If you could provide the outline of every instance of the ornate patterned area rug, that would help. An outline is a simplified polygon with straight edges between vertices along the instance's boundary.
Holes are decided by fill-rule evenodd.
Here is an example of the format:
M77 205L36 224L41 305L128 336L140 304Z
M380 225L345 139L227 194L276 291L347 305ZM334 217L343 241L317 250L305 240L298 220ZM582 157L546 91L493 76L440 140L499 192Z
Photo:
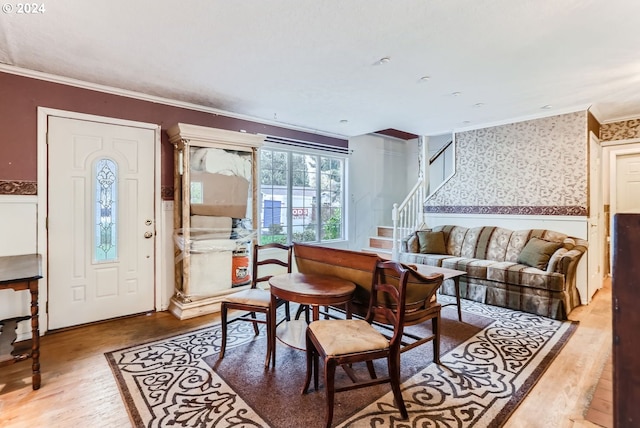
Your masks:
M388 384L335 394L334 427L500 427L532 388L575 330L576 323L558 321L538 316L463 300L463 322L458 322L455 307L443 308L441 365L433 364L432 343L422 345L402 354L402 389L410 420L400 421ZM231 323L225 359L219 360L220 328L216 325L165 339L130 347L105 354L115 376L133 425L137 427L269 427L278 428L323 426L325 398L322 377L318 391L301 394L306 369L304 352L278 343L276 367L266 370L263 365L266 349L264 331L256 338L249 323ZM411 328L415 333L429 332L431 323ZM341 370L335 383L349 381ZM382 361L375 369L382 375L387 371ZM439 296L443 304L453 300L447 296Z

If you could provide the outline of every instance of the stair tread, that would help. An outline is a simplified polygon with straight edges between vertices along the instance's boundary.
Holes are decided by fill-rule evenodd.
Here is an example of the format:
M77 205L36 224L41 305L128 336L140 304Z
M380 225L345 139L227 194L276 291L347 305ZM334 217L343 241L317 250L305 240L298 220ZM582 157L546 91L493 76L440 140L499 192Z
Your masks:
M388 249L375 247L365 247L361 249L363 250L361 251L371 252L382 253L386 253L390 254L392 253L392 249Z

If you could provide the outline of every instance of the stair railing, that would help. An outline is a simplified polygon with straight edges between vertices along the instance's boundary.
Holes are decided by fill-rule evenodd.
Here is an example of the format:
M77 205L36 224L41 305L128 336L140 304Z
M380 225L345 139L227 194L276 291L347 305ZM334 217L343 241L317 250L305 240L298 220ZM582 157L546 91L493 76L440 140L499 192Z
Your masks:
M407 236L412 232L425 227L424 204L427 198L448 180L453 176L454 170L449 176L445 176L445 163L447 156L452 156L455 149L454 144L454 140L452 139L437 151L429 160L427 171L424 172L425 176L429 176L432 165L439 159L444 159L441 163L442 172L439 178L436 182L432 182L423 177L420 177L405 199L400 205L394 203L392 212L393 230L393 243L392 256L393 260L397 260L400 248L400 240Z
M393 206L392 216L393 226L393 238L392 259L397 261L400 248L400 240L412 232L418 229L424 222L424 203L426 195L425 181L422 177L418 180L402 203L399 206L396 202Z

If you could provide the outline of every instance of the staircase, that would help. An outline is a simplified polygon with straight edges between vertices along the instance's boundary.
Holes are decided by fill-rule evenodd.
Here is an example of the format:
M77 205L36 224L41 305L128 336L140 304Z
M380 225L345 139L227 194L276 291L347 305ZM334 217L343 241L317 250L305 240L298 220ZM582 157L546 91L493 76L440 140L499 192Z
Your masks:
M393 243L393 226L377 226L377 235L369 237L369 247L363 249L363 251L370 252L378 254L381 258L390 259L392 255Z
M377 226L377 235L369 238L369 246L362 251L373 252L384 258L396 260L399 252L400 241L413 231L425 226L424 204L426 199L430 195L452 177L455 172L455 149L454 140L452 139L446 143L429 159L427 171L424 173L429 176L421 176L401 204L394 204L392 212L393 226Z

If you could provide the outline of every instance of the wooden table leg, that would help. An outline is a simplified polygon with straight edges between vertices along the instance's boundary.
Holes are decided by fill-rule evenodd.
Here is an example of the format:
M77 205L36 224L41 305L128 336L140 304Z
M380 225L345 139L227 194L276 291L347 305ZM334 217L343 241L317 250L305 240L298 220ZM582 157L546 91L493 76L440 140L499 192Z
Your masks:
M312 320L315 321L319 320L319 314L320 316L319 309L319 305L312 305Z
M459 277L454 277L456 278L453 278L455 290L456 298L456 302L458 314L458 317L459 321L462 321L461 307L460 296L460 290Z
M39 358L39 344L40 340L39 329L38 291L38 280L28 282L31 296L31 315L32 337L32 350L31 354L32 362L32 386L33 390L39 389L41 385L41 376Z

